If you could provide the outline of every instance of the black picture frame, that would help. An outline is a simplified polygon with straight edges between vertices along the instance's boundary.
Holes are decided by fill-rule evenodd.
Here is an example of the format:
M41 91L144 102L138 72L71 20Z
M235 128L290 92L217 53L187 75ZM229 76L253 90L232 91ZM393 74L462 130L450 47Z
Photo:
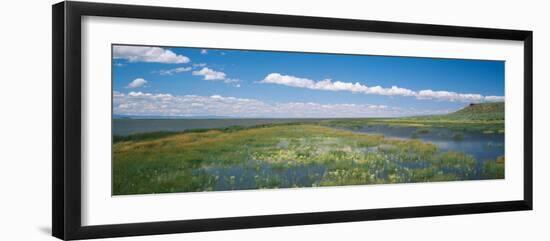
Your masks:
M532 169L532 134L533 100L532 93L533 31L498 29L360 20L238 12L176 8L80 2L61 2L52 6L53 42L52 40L53 85L52 166L53 184L52 207L52 232L55 237L65 240L176 233L298 225L420 217L527 210L533 209ZM81 90L81 20L82 16L95 16L183 21L305 28L439 36L524 41L524 174L523 199L497 202L469 203L445 205L357 210L347 210L324 212L203 219L90 226L82 226L81 221Z

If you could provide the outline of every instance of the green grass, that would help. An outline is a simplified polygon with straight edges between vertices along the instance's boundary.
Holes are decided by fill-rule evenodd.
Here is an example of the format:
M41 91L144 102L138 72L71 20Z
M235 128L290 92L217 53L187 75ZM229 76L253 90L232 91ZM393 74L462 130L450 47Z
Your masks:
M290 122L292 123L270 124L265 124L248 127L236 126L230 126L221 128L197 129L191 129L183 131L173 131L175 132L167 131L149 132L143 133L139 133L127 135L113 135L113 143L128 141L141 141L152 140L179 134L190 133L201 133L215 130L228 133L228 132L232 132L254 128L268 127L278 125L276 126L297 125L302 123L296 122Z
M141 133L130 135L124 136L114 135L113 138L113 143L121 142L126 141L141 141L152 140L169 136L177 134L176 132L151 132L147 133Z
M462 109L455 112L443 115L422 116L397 118L377 118L355 119L344 119L323 121L322 124L327 126L352 130L359 129L367 126L380 125L411 127L418 127L417 131L410 136L417 139L419 135L428 133L433 128L443 128L450 129L456 132L476 132L488 134L495 133L504 134L504 103L499 103L487 103L471 104Z
M113 195L223 190L258 188L270 188L395 183L465 180L470 179L475 173L475 161L471 156L456 152L440 153L435 145L412 139L408 140L387 139L379 135L371 135L327 127L322 125L293 123L295 124L265 125L246 128L228 128L170 133L164 132L134 135L123 138L117 138L113 146ZM225 175L210 171L217 168L236 168L241 171L230 175ZM487 165L483 174L492 179L501 170ZM300 168L307 170L320 170L295 173ZM252 173L249 177L241 173Z
M504 171L505 167L505 160L504 156L500 156L495 160L486 161L484 164L484 169L483 167L484 172L484 176L485 176L491 179L502 179L506 176Z
M486 103L472 104L460 110L450 114L446 115L446 118L458 119L473 120L478 120L493 121L504 120L505 107L504 102L499 102L495 103Z

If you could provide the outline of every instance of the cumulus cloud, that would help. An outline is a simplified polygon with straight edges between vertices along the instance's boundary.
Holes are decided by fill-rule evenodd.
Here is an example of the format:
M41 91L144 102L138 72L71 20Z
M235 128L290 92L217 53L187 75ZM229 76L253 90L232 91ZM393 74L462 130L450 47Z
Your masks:
M161 70L157 72L161 75L173 75L178 73L190 71L193 68L189 67L179 67L177 68L165 70Z
M200 53L204 55L206 55L208 52L208 50L206 49L202 49Z
M201 70L193 71L192 74L195 75L203 76L203 79L206 80L223 80L226 78L226 74L222 72L218 71L205 67L204 66Z
M128 84L127 88L137 88L143 86L149 82L142 78L138 78L136 79L135 79L131 82Z
M113 46L113 59L125 59L131 62L151 62L158 63L179 64L191 62L189 58L185 56L176 54L170 50L165 49L157 47L133 46Z
M176 95L155 93L133 92L125 93L113 92L113 107L114 113L119 115L164 116L182 116L180 117L203 116L258 117L285 118L322 118L369 117L384 117L425 114L438 114L443 113L440 111L421 111L413 109L405 109L383 105L367 104L327 104L308 102L281 102L269 103L254 99L241 98L217 95L206 96L190 95Z
M227 84L230 84L236 87L240 87L240 84L237 84L241 81L239 79L229 78L228 78L224 72L218 71L205 67L201 68L203 69L197 70L192 72L192 74L198 76L202 76L204 80L221 81L222 81Z
M337 81L333 81L329 79L321 80L319 81L287 75L282 75L278 73L271 73L258 83L271 84L275 84L293 87L317 90L334 91L348 91L353 93L372 94L387 96L408 96L415 97L418 99L429 99L445 101L472 102L489 102L504 101L504 96L483 96L479 94L464 93L460 93L448 91L434 91L429 89L425 90L416 91L396 86L386 88L379 86L369 86L356 82L356 83Z

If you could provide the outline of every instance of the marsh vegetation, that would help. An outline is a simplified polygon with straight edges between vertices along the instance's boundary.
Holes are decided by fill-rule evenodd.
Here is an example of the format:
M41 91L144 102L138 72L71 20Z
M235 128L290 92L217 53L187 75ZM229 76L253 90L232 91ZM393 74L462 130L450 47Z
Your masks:
M305 120L295 119L291 121L263 122L255 125L223 126L117 135L116 119L113 141L113 195L253 189L403 183L492 179L504 179L504 127L503 104L498 103L474 105L449 115L387 119L355 119ZM133 120L123 120L127 124Z

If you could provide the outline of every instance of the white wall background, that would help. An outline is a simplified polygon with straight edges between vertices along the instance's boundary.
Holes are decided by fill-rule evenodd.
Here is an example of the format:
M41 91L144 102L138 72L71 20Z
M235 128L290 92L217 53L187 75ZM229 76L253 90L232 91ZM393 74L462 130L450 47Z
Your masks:
M545 156L546 136L550 134L550 128L547 124L550 120L547 105L550 101L550 94L545 93L549 85L550 25L547 2L530 0L520 1L488 0L484 1L392 0L371 2L347 0L329 1L312 1L280 0L275 1L217 0L111 0L107 2L176 6L195 8L321 16L456 25L534 30L534 106L535 110L534 123L534 211L393 220L244 230L122 238L116 240L296 240L300 239L331 240L339 239L360 240L549 240L548 221L550 217L550 176L546 173L550 168L550 161ZM1 116L0 123L0 191L0 240L55 240L50 236L51 226L51 17L51 5L56 1L33 0L5 2L0 9L0 67L0 110Z

